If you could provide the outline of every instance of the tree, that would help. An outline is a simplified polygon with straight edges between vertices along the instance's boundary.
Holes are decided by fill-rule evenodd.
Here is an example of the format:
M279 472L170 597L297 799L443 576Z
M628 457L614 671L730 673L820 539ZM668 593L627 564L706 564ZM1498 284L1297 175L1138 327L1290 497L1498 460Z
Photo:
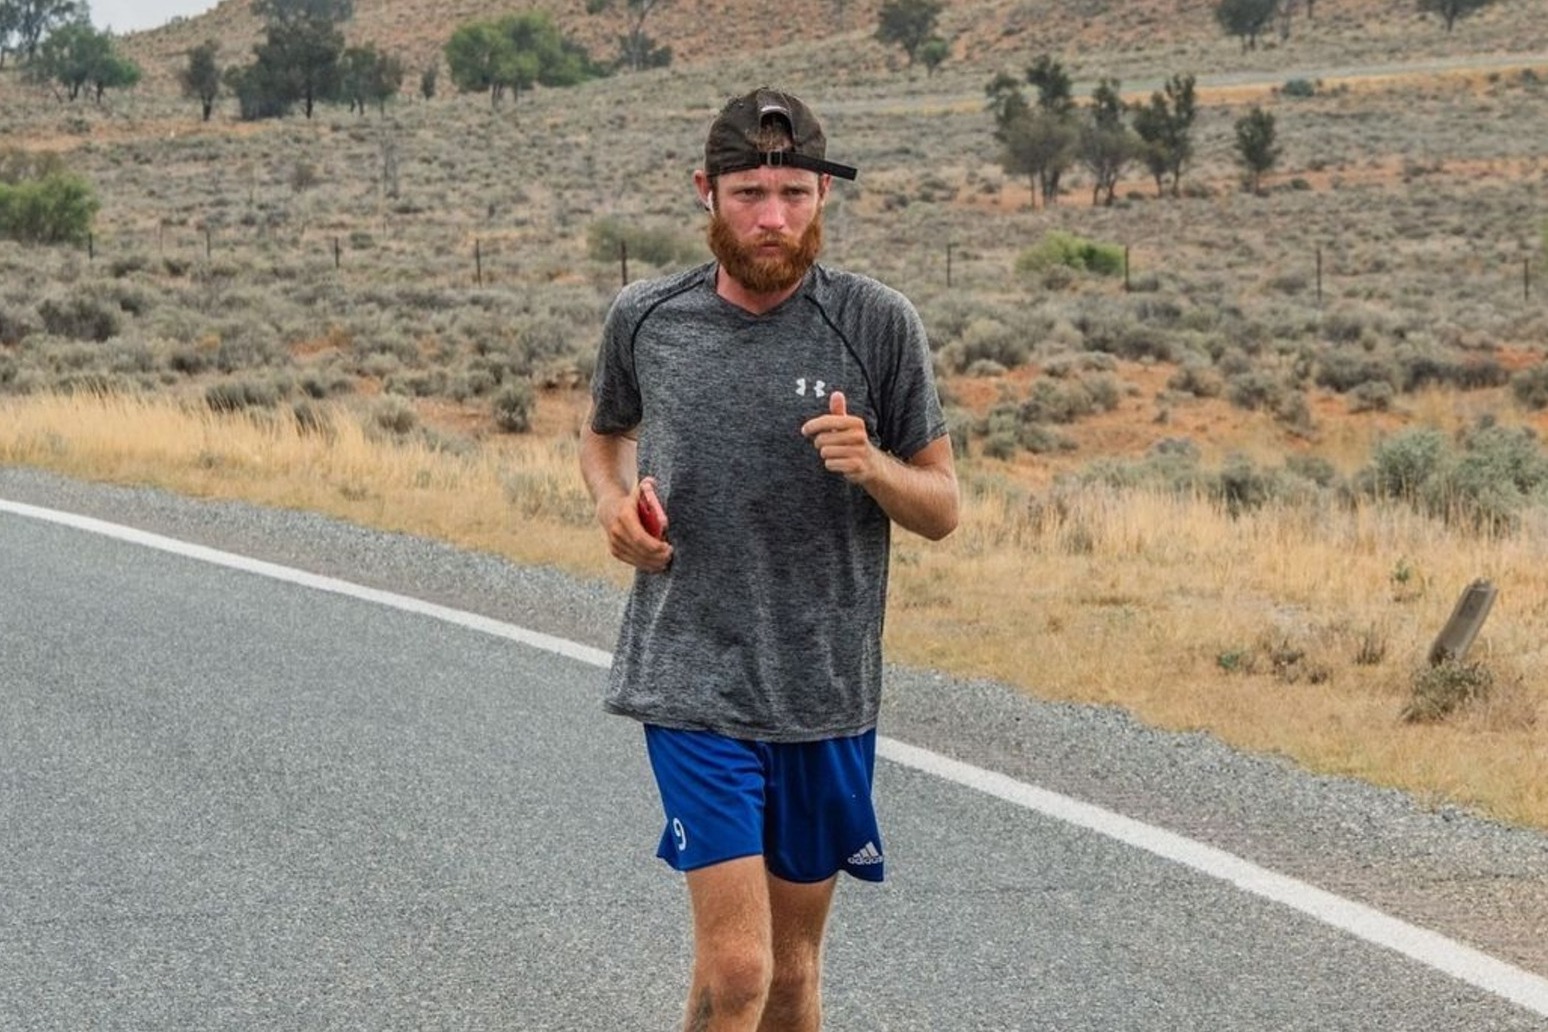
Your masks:
M554 87L569 86L601 74L582 47L564 37L545 13L528 11L491 22L472 22L459 27L445 46L445 54L452 81L462 93L488 91L494 104L509 90L516 94L537 84Z
M90 86L99 105L108 88L126 88L137 84L141 76L138 65L118 53L112 33L97 30L85 21L73 21L55 30L43 40L27 69L28 78L40 82L56 81L64 86L70 99L74 100Z
M255 48L256 62L264 71L264 80L279 90L283 99L290 103L300 103L305 117L310 119L318 102L334 99L340 90L339 63L344 47L343 35L332 23L318 20L273 21L268 27L265 41Z
M1045 116L1044 123L1035 130L1045 138L1040 145L1052 155L1040 174L1044 205L1056 204L1060 193L1060 181L1065 170L1073 163L1079 135L1075 120L1075 106L1072 77L1061 63L1047 54L1038 56L1026 72L1026 79L1037 91L1036 109Z
M668 0L623 0L621 7L625 17L626 32L619 40L621 63L633 71L654 67L664 67L670 64L672 56L670 47L659 46L644 32L644 24L651 14ZM616 0L586 0L586 9L588 14L596 15L614 7Z
M1001 165L1010 174L1027 175L1031 191L1031 207L1035 209L1040 188L1044 208L1057 204L1058 184L1062 174L1073 161L1077 139L1077 129L1070 119L1041 109L1023 109L1003 127Z
M254 48L255 64L242 69L227 70L224 82L237 95L242 118L278 117L301 103L305 116L310 119L318 102L337 98L340 89L339 64L345 43L338 25L353 16L353 0L252 0L251 11L265 21L265 39Z
M445 46L444 51L451 80L460 92L490 92L492 103L497 102L504 89L500 72L504 52L509 45L492 22L476 22L462 25L455 30Z
M250 65L229 67L223 74L224 87L237 99L239 116L242 120L254 120L283 117L293 109L294 103L288 82L273 80L274 71L266 65L256 62Z
M420 74L419 91L423 99L428 102L433 99L436 94L439 74L439 63L433 63Z
M878 14L878 25L875 38L883 44L895 44L904 49L911 67L922 45L936 35L936 22L943 9L942 0L884 0Z
M89 80L93 90L96 103L101 104L106 89L129 89L138 84L142 77L142 72L138 64L126 57L110 52L104 60L93 67Z
M215 101L219 95L221 84L221 72L218 62L219 42L212 38L187 52L188 64L177 72L183 96L199 99L201 105L203 121L209 121Z
M1071 76L1060 62L1046 54L1038 57L1026 72L1026 79L1038 92L1038 106L1041 110L1060 116L1070 116L1074 110L1073 83Z
M939 37L933 37L925 42L920 48L919 53L920 60L925 64L927 71L927 77L932 77L937 68L950 56L951 46L949 42Z
M1279 0L1221 0L1215 11L1216 20L1229 33L1241 38L1243 51L1257 48L1258 38L1274 18Z
M1431 13L1439 15L1443 20L1448 34L1452 31L1456 21L1488 6L1494 0L1417 0L1418 10L1423 13Z
M1003 143L1012 124L1029 112L1028 104L1017 79L1002 70L986 85L985 93L988 100L986 106L996 125L994 136Z
M23 55L29 60L36 56L41 41L56 29L73 22L88 22L89 13L86 4L77 0L8 0L13 10L9 20L13 22L12 32L15 37L15 53Z
M13 39L19 29L20 21L20 5L18 0L0 0L0 68L3 68L6 56L12 51Z
M1114 203L1117 183L1128 165L1141 153L1142 142L1124 123L1125 104L1121 98L1118 80L1103 77L1094 91L1088 117L1080 132L1078 146L1079 159L1093 175L1093 204L1104 203L1109 206Z
M1173 76L1165 85L1164 89L1153 93L1147 105L1136 108L1132 126L1144 145L1142 156L1156 183L1159 197L1164 193L1166 177L1171 176L1171 195L1176 198L1180 193L1180 180L1183 170L1193 153L1191 130L1197 115L1195 77L1190 74Z
M111 41L102 33L98 33L88 22L76 21L59 27L42 40L26 69L26 75L29 80L40 83L56 82L63 86L70 100L75 101L88 82L94 65L105 58L111 47Z
M1257 106L1235 123L1236 148L1239 162L1244 169L1246 188L1254 194L1261 192L1261 182L1263 174L1272 169L1278 162L1282 151L1276 142L1275 121L1272 114Z
M353 0L252 0L251 11L268 26L310 22L324 22L336 25L350 20L353 16Z
M368 103L375 103L383 113L386 101L396 95L401 88L405 73L403 62L395 56L380 53L374 45L347 48L340 57L340 93L350 102L350 110L364 114Z

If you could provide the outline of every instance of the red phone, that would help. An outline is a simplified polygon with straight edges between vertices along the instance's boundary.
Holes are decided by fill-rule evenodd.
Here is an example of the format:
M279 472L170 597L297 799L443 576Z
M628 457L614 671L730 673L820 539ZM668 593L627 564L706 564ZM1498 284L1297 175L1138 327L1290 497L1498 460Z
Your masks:
M663 538L667 520L665 512L655 492L652 481L647 480L642 483L638 498L638 513L641 524L648 533L659 539Z

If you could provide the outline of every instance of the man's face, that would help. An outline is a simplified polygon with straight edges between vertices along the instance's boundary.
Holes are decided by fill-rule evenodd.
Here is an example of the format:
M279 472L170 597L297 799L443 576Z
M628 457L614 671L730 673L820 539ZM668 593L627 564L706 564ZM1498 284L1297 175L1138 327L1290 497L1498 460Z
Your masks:
M827 184L819 174L801 169L764 167L722 175L715 186L715 207L709 225L709 246L724 270L747 290L761 294L777 293L796 285L815 261L822 247L821 203Z

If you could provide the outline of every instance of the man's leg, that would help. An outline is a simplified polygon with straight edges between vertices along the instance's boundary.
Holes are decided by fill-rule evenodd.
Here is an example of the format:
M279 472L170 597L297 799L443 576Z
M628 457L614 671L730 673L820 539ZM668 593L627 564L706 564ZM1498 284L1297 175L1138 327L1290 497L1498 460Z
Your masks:
M697 869L686 874L694 925L694 968L687 1008L686 1029L690 1032L752 1032L757 1029L768 997L775 964L770 911L770 882L761 856L748 856Z
M771 874L766 877L772 925L773 977L759 1032L818 1032L822 1019L821 996L822 943L837 876L815 883L788 882Z

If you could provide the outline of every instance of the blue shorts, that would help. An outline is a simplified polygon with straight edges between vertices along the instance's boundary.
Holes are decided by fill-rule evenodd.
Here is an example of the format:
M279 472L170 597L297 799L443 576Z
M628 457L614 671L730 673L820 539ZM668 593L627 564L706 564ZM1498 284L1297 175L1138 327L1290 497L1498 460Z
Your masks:
M876 737L874 730L856 736L801 743L774 743L736 739L706 731L679 731L646 724L646 745L666 813L666 826L656 855L679 871L689 871L736 858L762 855L769 873L788 881L804 883L824 881L841 870L866 881L880 882L884 875L882 844L872 800Z

